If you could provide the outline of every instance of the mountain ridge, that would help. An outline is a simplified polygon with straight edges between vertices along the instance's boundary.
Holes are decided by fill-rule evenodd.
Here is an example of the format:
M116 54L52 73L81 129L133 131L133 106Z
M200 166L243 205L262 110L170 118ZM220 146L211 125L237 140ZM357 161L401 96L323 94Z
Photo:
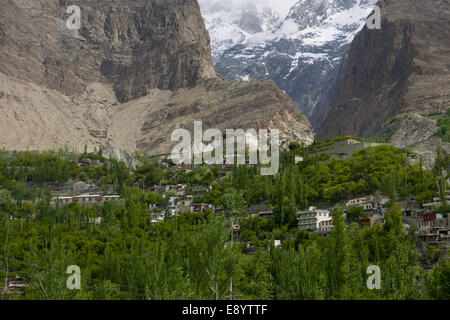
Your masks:
M353 41L341 73L342 80L334 85L336 92L324 121L317 134L318 140L341 135L349 135L367 138L375 137L388 140L395 146L412 150L422 159L425 167L432 168L440 145L445 154L450 154L450 144L444 141L438 134L438 120L450 107L449 93L450 81L450 2L446 0L435 0L428 2L413 0L380 0L378 4L381 9L382 24L380 30L371 30L364 28Z
M38 3L27 1L9 2L0 14L0 106L4 115L0 119L0 146L18 150L59 148L69 146L81 152L86 145L90 150L100 146L107 146L127 151L146 150L152 155L167 152L172 149L171 132L180 127L191 129L195 120L203 120L205 125L221 128L225 124L232 128L281 129L281 135L287 140L297 140L307 144L313 141L313 131L307 119L301 119L291 100L271 80L253 83L225 81L212 63L208 34L196 0L106 1L77 0L44 0ZM65 11L69 5L78 5L81 9L81 27L80 31L67 29L65 23L69 16Z
M377 4L381 7L382 25L381 30L370 30L365 27L353 42L350 48L342 82L330 108L327 118L317 134L320 139L333 136L347 134L364 137L375 135L385 127L387 121L401 114L418 112L423 115L433 111L438 104L444 110L449 107L448 92L450 85L449 67L450 47L449 35L450 25L450 3L446 0L433 0L433 6L414 0L400 0L396 2L388 0L382 0Z

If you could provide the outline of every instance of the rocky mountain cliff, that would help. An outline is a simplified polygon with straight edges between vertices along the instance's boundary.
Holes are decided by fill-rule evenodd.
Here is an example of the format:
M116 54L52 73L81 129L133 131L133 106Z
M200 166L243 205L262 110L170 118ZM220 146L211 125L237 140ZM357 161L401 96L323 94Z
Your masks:
M428 1L412 0L381 0L378 4L381 8L382 23L381 30L370 30L366 28L357 36L351 45L338 89L325 120L318 133L318 137L322 139L333 136L350 134L356 136L369 137L377 134L389 124L390 120L400 115L404 115L400 121L397 134L393 131L390 135L397 146L417 146L424 143L436 129L436 122L423 116L439 107L444 111L450 107L449 95L450 81L450 2L446 0L432 0ZM418 135L413 132L428 132Z
M95 146L110 146L129 151L146 148L151 155L171 151L170 132L179 127L192 129L194 120L203 120L204 127L229 128L281 129L283 138L298 140L307 144L313 141L313 130L306 118L301 119L292 102L271 80L251 83L225 81L213 66L209 38L196 0L42 0L38 1L16 0L4 3L0 12L0 118L0 147L15 149L36 149L57 148L65 145L81 150L87 145L91 149ZM70 15L66 12L69 5L78 5L81 10L81 29L69 30L65 24Z
M196 0L178 1L153 0L149 1L101 1L42 0L38 1L9 1L1 11L2 48L0 52L0 71L8 75L48 86L69 95L82 91L87 83L96 81L111 82L120 101L127 101L146 95L151 89L172 90L183 87L193 86L203 79L216 78L216 73L211 63L208 34L198 13L198 6ZM70 17L65 11L72 3L81 7L81 30L69 30L66 26L66 20Z

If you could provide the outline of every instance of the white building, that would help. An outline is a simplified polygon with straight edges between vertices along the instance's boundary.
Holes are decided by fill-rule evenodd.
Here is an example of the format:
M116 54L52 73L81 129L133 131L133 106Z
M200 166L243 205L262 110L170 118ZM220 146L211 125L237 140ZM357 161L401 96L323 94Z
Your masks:
M346 202L346 209L348 209L355 206L359 206L363 207L365 211L372 211L381 210L384 206L385 204L389 202L389 198L383 196L379 193L378 192L375 196L371 195L366 196L364 197L352 199Z
M54 205L58 204L62 206L66 205L70 203L77 203L81 205L85 204L86 205L95 205L93 204L103 205L107 202L121 199L121 197L117 195L104 196L100 195L80 195L78 196L68 196L54 197L52 200L53 205Z
M173 216L177 215L178 211L178 205L179 205L177 197L170 197L168 206L170 215Z
M295 164L297 164L304 161L304 160L303 156L295 156Z
M158 214L152 214L151 217L151 222L152 224L156 224L164 221L165 219L165 213L160 213Z
M373 201L373 197L371 196L365 196L367 197L363 197L349 200L348 202L347 200L346 207L348 208L354 206L363 206L368 203Z
M331 212L327 210L318 210L314 207L310 207L308 211L301 211L297 212L298 228L311 231L329 231L333 226L333 221Z

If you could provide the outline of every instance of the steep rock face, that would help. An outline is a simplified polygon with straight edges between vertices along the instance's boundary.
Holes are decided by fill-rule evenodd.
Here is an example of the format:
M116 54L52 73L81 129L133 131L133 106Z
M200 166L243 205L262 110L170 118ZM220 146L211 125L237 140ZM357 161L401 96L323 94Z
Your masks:
M313 139L312 128L306 118L301 119L292 102L272 81L246 82L234 82L224 81L213 65L210 53L209 38L203 22L197 2L193 0L81 0L77 1L59 0L30 1L26 0L10 0L0 10L0 118L0 147L19 150L57 148L66 146L81 151L86 144L89 150L99 146L106 146L115 153L125 150L130 152L145 149L151 154L168 152L171 148L171 132L180 127L192 128L195 120L204 120L204 128L280 129L285 140L298 140L308 145ZM77 4L81 10L81 29L72 31L66 28L67 6Z
M153 88L174 90L178 88L197 85L200 80L217 77L210 56L209 37L200 14L198 3L194 0L113 1L109 0L53 0L31 1L10 1L2 7L0 14L1 28L0 72L22 79L45 85L68 95L77 93L84 89L87 83L96 81L113 83L119 101L128 101L145 95ZM66 26L66 21L70 16L65 12L70 5L78 5L81 10L81 30L69 30Z
M354 39L349 52L342 81L326 118L318 133L319 139L348 134L356 136L367 137L374 135L383 129L389 119L404 113L425 113L439 104L443 109L450 107L448 96L450 85L450 2L446 0L421 1L417 0L380 0L379 5L382 9L382 30L370 30L366 28Z
M177 143L171 142L171 134L175 129L184 128L193 131L194 121L202 121L204 131L211 128L219 129L225 134L225 129L280 129L280 138L285 142L296 140L309 146L314 140L313 130L306 117L300 118L300 113L293 107L292 100L277 87L272 80L249 82L236 82L213 79L195 87L180 89L176 91L153 89L146 96L122 104L118 102L112 87L101 83L90 83L82 94L69 97L61 94L57 91L11 78L0 73L0 148L20 150L42 150L67 146L82 151L86 145L90 151L103 145L108 150L133 152L137 150L147 150L150 155L168 154Z
M154 107L143 117L139 117L140 136L136 143L136 149L156 150L154 153L168 153L176 143L160 143L171 137L171 132L176 128L184 128L193 131L194 121L202 120L203 126L203 132L212 127L218 129L225 135L227 129L278 129L280 133L280 138L284 143L295 140L306 145L312 144L314 137L313 129L306 119L299 120L302 115L293 107L292 100L277 87L273 81L269 80L250 82L240 82L211 80L204 86L200 86L187 90L180 90L174 95L163 98L157 93L153 98L147 97L142 98L136 105L137 111L132 113L143 114L140 110L140 105L145 107L149 100ZM178 108L173 108L174 104Z
M437 121L432 119L427 118L415 113L413 113L404 119L394 134L392 135L391 140L392 145L399 148L408 148L414 151L422 159L423 167L431 169L436 161L438 147L441 146L445 154L450 154L450 143L443 142L436 134L438 128Z
M437 129L437 125L436 121L431 120L421 116L417 114L413 114L403 121L399 129L395 132L391 138L391 143L399 148L403 148L425 142L434 136Z

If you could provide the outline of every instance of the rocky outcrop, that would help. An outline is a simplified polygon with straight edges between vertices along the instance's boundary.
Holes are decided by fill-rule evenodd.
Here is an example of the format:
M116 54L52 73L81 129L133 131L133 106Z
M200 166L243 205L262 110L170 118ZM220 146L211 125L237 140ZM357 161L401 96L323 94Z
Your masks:
M81 95L65 96L55 90L45 88L19 80L15 80L0 73L0 146L9 149L24 150L28 149L39 150L63 147L69 147L82 152L86 145L90 151L101 146L112 155L121 155L121 149L131 153L137 150L145 150L152 155L169 153L175 143L170 142L172 131L178 128L193 130L194 121L202 121L204 130L215 128L225 133L225 129L278 129L281 133L281 139L287 142L296 140L307 145L314 140L313 129L306 118L300 119L301 115L293 106L291 99L280 90L271 80L252 82L233 82L214 79L192 88L185 88L174 91L154 89L146 96L121 104L115 95L112 87L101 83L91 83Z
M150 111L141 122L141 136L136 145L137 149L156 150L160 153L169 152L175 144L163 144L159 143L167 138L175 128L184 128L193 131L194 121L202 120L204 132L210 128L217 128L225 135L227 129L277 129L281 132L280 139L285 143L295 140L306 145L312 144L314 137L314 132L307 119L295 110L291 99L278 88L272 80L268 80L252 82L240 82L211 80L204 86L199 86L189 90L180 90L174 95L169 97L155 109ZM148 104L154 105L156 100ZM157 102L161 102L159 96ZM146 104L145 98L142 103ZM173 108L174 104L178 108Z
M422 158L422 163L424 168L431 169L434 167L437 156L437 151L440 145L445 155L446 154L450 154L450 144L443 142L438 136L434 136L429 139L425 141L410 147L410 149L416 153L418 158Z
M41 84L69 95L81 92L87 84L95 81L113 83L119 101L128 101L145 95L153 88L172 90L183 87L194 86L202 80L217 77L210 55L209 37L200 14L198 3L194 0L113 1L109 0L90 1L86 0L43 0L39 1L10 1L2 7L0 14L3 47L0 51L0 71L11 76ZM81 10L81 30L69 30L66 26L67 8L72 5L78 5Z
M395 146L401 148L412 146L425 142L435 135L437 129L437 125L436 121L426 118L417 114L413 114L403 121L401 126L394 134L391 138L391 143Z
M413 151L417 154L417 158L421 158L424 167L430 169L432 168L436 160L438 147L441 146L445 154L450 154L450 144L441 140L436 134L438 128L436 120L430 119L417 114L412 114L402 121L400 126L392 136L391 141L392 145L399 148L407 148Z
M318 138L322 139L339 135L348 135L367 137L374 135L384 128L389 119L404 113L424 113L439 105L444 109L450 107L448 92L450 85L450 31L450 2L446 0L382 0L377 4L381 7L382 23L381 30L370 30L366 27L354 40L349 51L343 78L326 118L318 133Z
M280 129L283 137L289 140L298 140L307 144L313 141L313 132L308 120L300 117L289 98L272 81L246 82L226 82L214 68L210 53L209 38L196 0L49 0L35 1L19 0L6 3L0 12L0 140L0 147L11 149L46 149L66 146L81 151L87 144L89 151L102 145L120 156L120 149L130 152L146 149L151 155L170 151L171 132L178 127L192 128L194 120L203 120L205 128ZM81 8L81 30L70 30L66 27L67 7L74 4Z

